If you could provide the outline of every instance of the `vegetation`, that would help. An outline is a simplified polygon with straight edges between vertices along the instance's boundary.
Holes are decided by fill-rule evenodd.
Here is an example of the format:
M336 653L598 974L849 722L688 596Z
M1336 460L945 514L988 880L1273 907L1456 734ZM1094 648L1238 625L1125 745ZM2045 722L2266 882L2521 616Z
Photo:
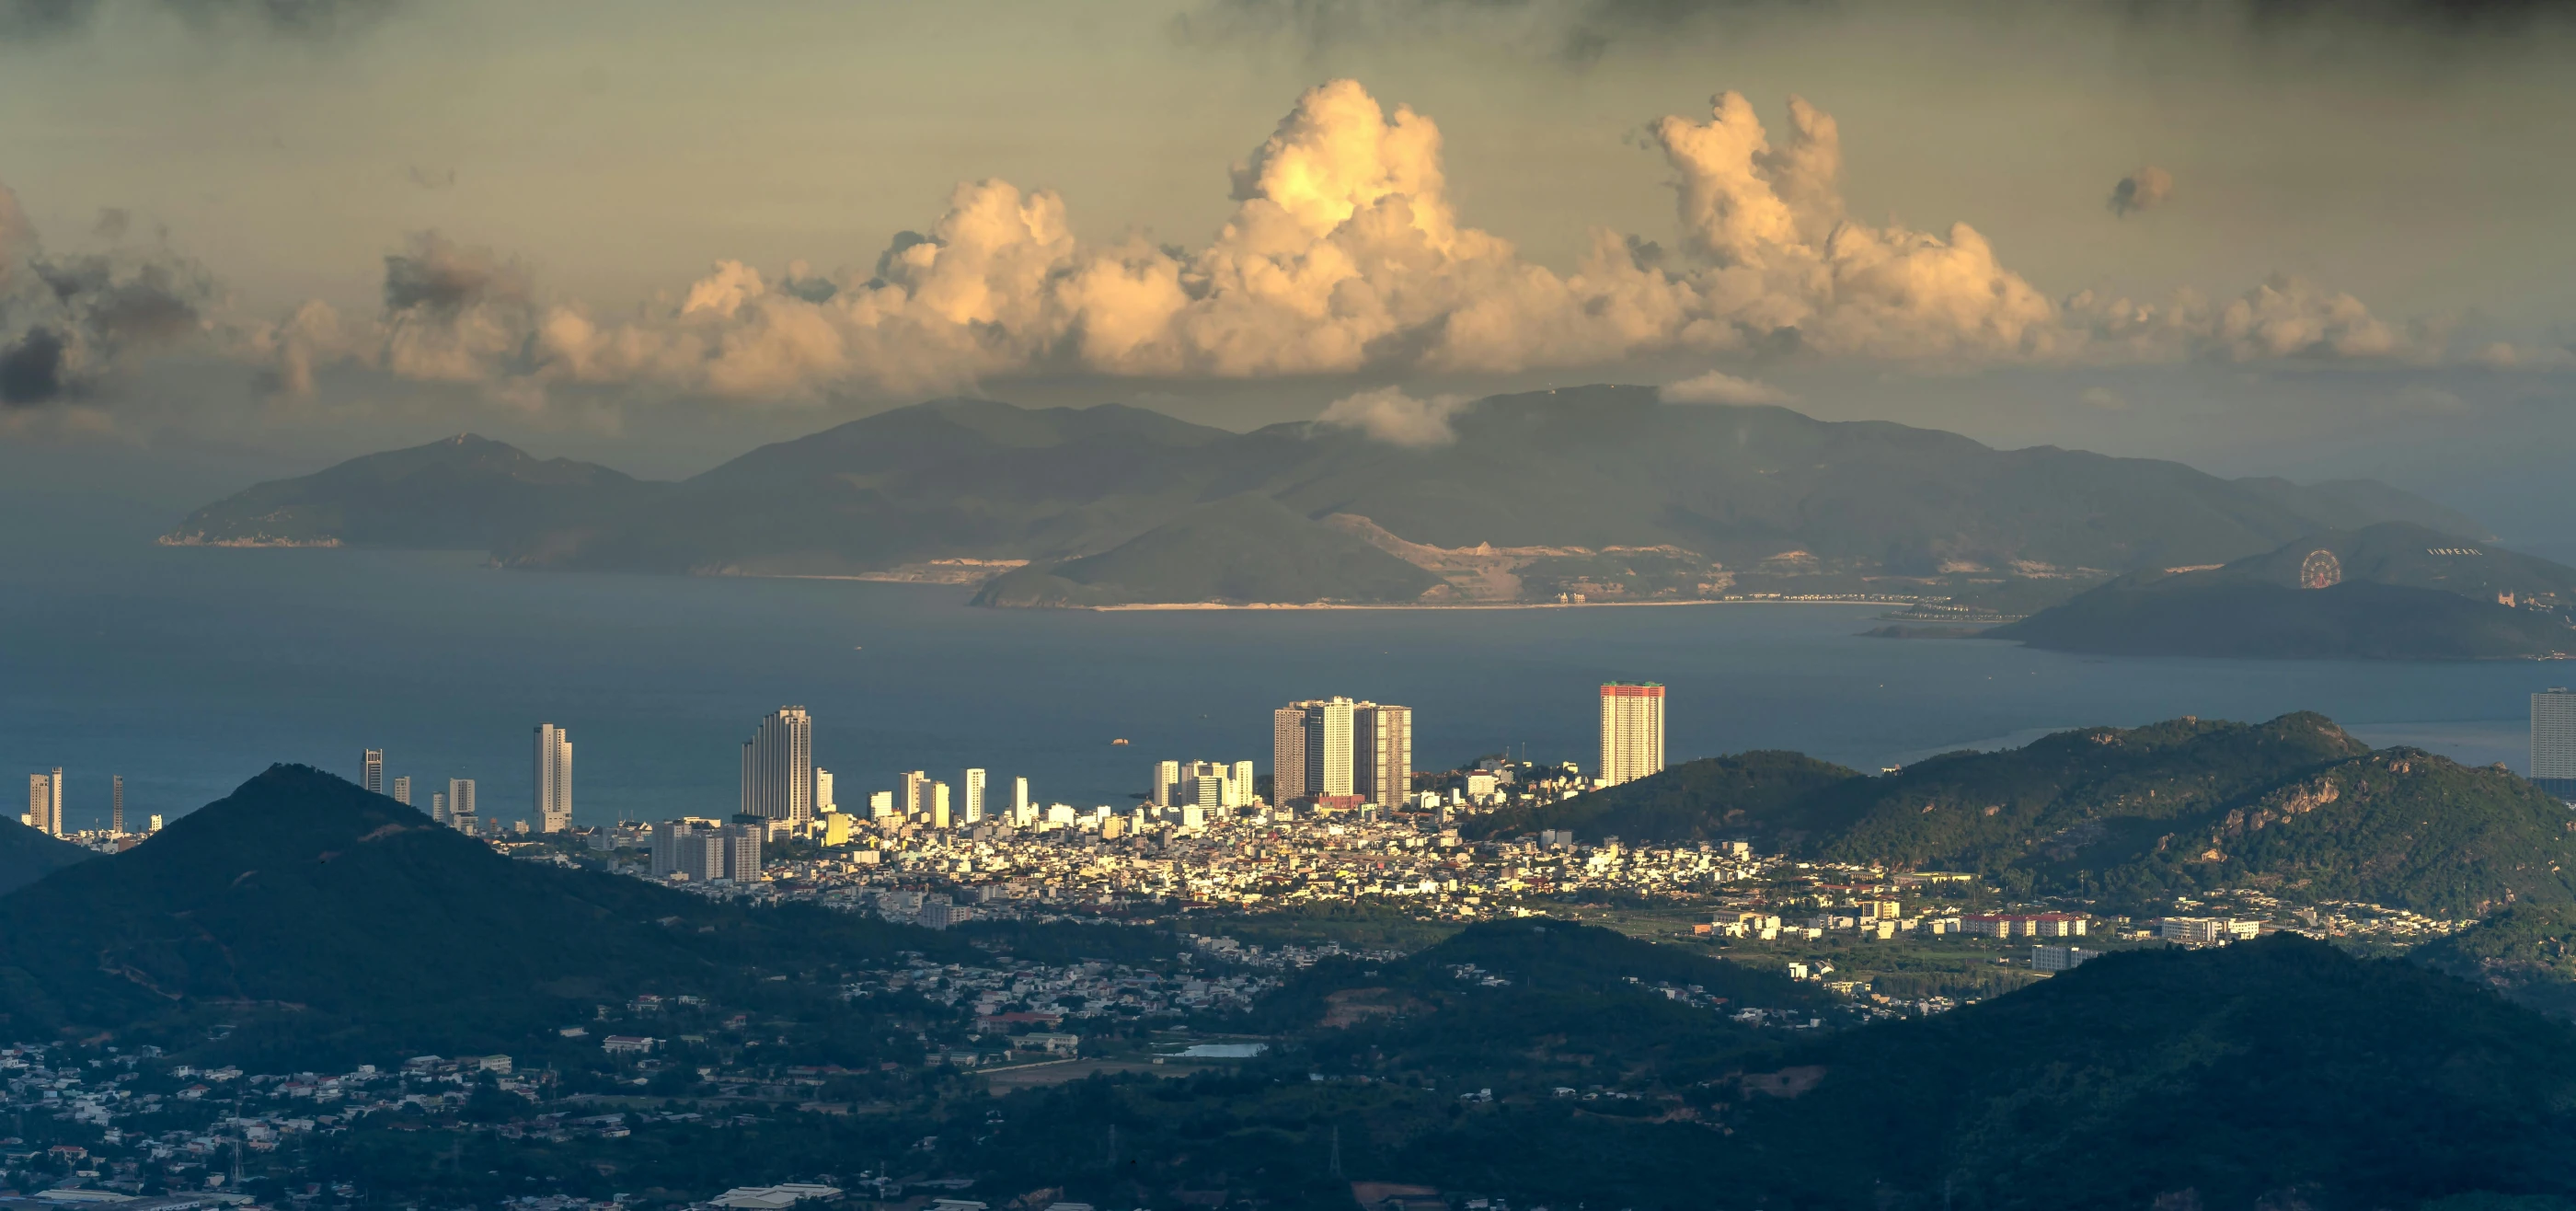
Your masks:
M2413 960L2490 987L2507 996L2560 1017L2576 1018L2576 905L2556 902L2514 904L2461 932L2419 947L2409 957Z
M1346 532L1318 524L1264 495L1244 494L1203 505L1106 552L1045 568L1027 567L993 580L976 598L978 605L1055 606L1136 603L1299 603L1319 601L1365 603L1408 602L1441 582L1439 578Z
M1656 776L1546 807L1502 812L1477 823L1486 835L1516 835L1547 827L1571 827L1587 842L1610 834L1635 841L1748 838L1760 849L1902 869L1957 869L1978 872L2016 894L2063 894L2095 899L2114 911L2153 908L2172 896L2222 887L2258 887L2291 899L2360 899L2454 918L2479 915L2511 902L2564 903L2575 897L2576 848L2563 805L2506 770L2469 768L2415 749L2372 750L2321 716L2301 712L2257 726L2187 718L2131 729L2097 728L2055 734L2016 751L1955 753L1929 759L1889 776L1866 777L1793 754L1759 753L1687 763Z
M292 1046L308 1066L346 1057L522 1048L529 1037L592 1018L595 1006L640 992L741 994L743 986L906 950L971 954L966 941L812 907L753 912L605 873L511 860L411 809L304 766L277 766L127 852L70 866L0 899L0 1025L20 1038L109 1031L140 1042L191 1039L212 1022L236 1027L235 1047Z
M92 852L50 836L12 820L0 820L0 895L32 882L57 869L95 856Z

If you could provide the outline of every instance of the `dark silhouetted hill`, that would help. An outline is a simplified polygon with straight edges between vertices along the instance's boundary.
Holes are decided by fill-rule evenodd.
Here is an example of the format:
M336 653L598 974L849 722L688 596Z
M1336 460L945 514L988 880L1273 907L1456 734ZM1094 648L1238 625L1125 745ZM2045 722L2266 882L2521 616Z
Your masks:
M12 820L0 820L0 895L33 882L58 869L96 856L93 852L50 836Z

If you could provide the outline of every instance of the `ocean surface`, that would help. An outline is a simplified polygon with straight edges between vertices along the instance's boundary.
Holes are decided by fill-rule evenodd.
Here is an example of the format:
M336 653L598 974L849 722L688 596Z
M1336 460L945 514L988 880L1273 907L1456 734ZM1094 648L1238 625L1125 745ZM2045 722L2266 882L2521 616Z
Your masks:
M1120 803L1144 789L1158 758L1269 761L1269 710L1291 699L1340 694L1413 706L1418 768L1439 768L1497 752L1595 764L1600 680L1654 680L1668 684L1668 758L1786 747L1869 770L1952 749L2021 743L2056 729L2183 716L2261 719L2304 708L2329 714L2374 743L2415 743L2472 763L2524 764L2526 694L2576 680L2576 670L2536 663L2436 664L2110 659L2038 652L1996 642L1872 640L1872 607L1783 605L1419 611L1022 612L969 609L959 588L822 581L621 576L492 570L479 553L159 548L150 539L179 514L150 493L86 491L57 482L0 493L0 773L65 768L74 827L105 823L110 774L127 777L129 818L191 811L274 762L303 762L354 777L364 747L386 749L389 775L411 775L419 805L449 777L475 778L486 819L528 815L532 726L565 725L575 741L575 819L585 823L731 811L741 742L764 711L795 703L815 713L817 762L834 770L845 807L914 768L955 784L963 767L988 768L998 799L1023 775L1043 802Z

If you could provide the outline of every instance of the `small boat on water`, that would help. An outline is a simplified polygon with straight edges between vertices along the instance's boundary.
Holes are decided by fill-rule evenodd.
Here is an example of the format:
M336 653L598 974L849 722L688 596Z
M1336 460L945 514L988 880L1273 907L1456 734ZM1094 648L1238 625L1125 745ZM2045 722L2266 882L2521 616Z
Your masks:
M1116 738L1111 741L1111 746L1115 747L1128 746L1130 742L1125 738Z

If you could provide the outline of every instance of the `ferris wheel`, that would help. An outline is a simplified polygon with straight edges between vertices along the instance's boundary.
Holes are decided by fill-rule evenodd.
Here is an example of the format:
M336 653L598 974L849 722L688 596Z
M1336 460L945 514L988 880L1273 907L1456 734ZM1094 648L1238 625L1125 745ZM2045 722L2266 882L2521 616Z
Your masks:
M2303 560L2300 571L2300 587L2304 589L2322 589L2332 587L2341 582L2343 574L2338 558L2329 550L2320 549L2311 552Z

